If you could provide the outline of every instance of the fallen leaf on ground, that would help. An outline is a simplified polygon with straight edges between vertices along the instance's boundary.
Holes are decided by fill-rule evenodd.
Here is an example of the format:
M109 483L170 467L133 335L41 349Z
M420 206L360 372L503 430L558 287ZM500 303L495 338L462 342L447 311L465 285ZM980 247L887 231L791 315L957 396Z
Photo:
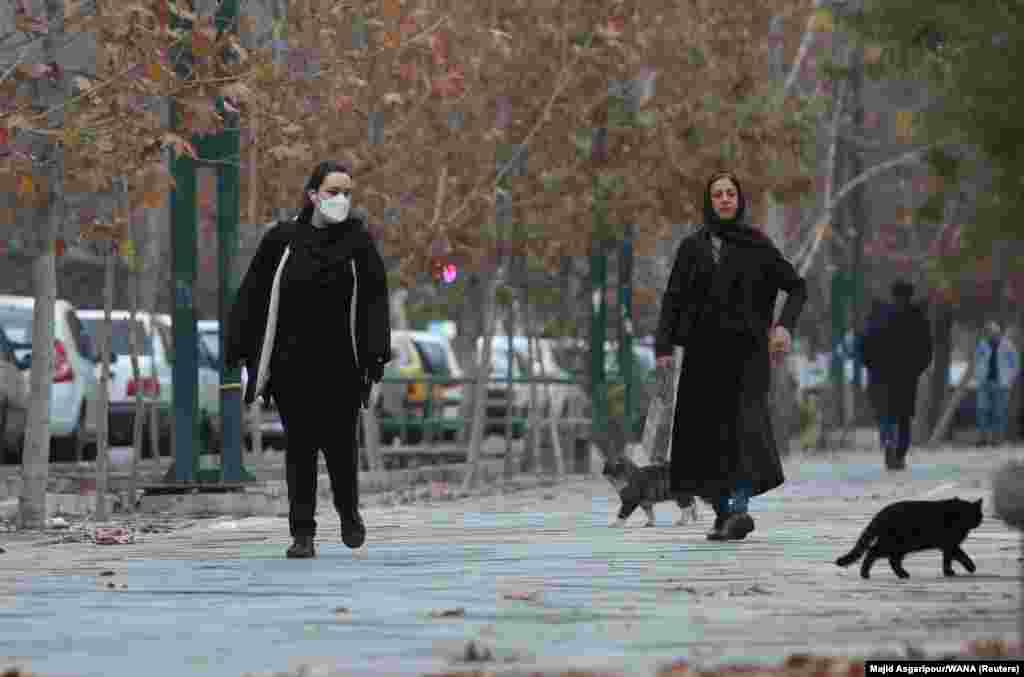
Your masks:
M94 542L98 545L106 545L129 544L134 543L134 537L131 531L123 527L97 527L95 531Z
M114 576L115 572L111 570L105 570L99 573L100 578L101 577L107 577Z
M503 596L504 599L524 601L536 601L540 595L539 591L529 592L530 593L520 592L505 593Z
M449 609L438 611L432 611L430 615L435 618L461 618L465 616L465 609L461 607Z
M350 609L346 607L342 606L340 606L334 609L334 613L342 614L346 614L350 613Z
M487 647L478 643L474 640L470 640L467 644L460 660L467 662L488 662L494 660L493 652Z

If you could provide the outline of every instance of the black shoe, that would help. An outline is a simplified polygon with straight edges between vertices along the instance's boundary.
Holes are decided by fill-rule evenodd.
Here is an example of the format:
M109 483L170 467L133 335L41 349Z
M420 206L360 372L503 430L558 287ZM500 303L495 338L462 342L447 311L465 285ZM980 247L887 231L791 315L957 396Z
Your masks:
M312 558L316 557L316 553L314 544L314 540L312 536L299 536L294 539L293 543L286 552L286 558Z
M352 550L361 547L365 541L366 529L363 521L357 509L349 515L341 518L341 534L343 543Z
M725 520L721 528L709 534L707 539L716 541L739 540L743 540L748 534L754 530L754 520L746 513L734 513Z
M724 540L724 536L722 529L726 521L726 516L718 514L716 514L712 529L707 535L707 540Z

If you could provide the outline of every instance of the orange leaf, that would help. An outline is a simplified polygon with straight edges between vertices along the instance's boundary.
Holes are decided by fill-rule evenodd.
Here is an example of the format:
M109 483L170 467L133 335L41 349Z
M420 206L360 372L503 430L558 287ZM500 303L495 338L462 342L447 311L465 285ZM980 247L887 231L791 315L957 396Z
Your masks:
M394 20L398 18L400 13L400 0L383 0L383 16L388 19Z
M146 76L150 81L159 82L162 78L163 73L160 65L154 62L149 64L146 69Z
M0 146L7 145L9 142L9 133L6 127L0 127Z
M143 196L143 207L154 209L160 208L163 204L164 200L164 196L162 193L155 191L147 191Z
M17 191L17 195L20 197L24 197L31 196L35 191L35 184L33 178L29 175L22 175L19 180Z
M62 238L57 238L55 242L55 255L59 258L63 256L66 250L66 241Z

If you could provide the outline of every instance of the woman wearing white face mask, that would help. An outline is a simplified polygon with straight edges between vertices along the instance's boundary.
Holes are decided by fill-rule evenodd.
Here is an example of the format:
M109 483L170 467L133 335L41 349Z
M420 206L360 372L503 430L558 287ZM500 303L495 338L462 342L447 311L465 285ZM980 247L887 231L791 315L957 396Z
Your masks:
M384 364L390 360L390 328L386 269L375 243L362 220L350 215L352 180L349 170L336 162L324 162L316 167L306 185L303 209L294 220L278 222L265 234L242 282L230 318L225 357L231 365L244 363L249 376L245 397L246 405L259 396L275 398L287 436L286 463L290 529L294 542L287 552L287 557L314 557L317 465L319 449L325 453L336 508L340 516L343 542L352 549L363 545L366 530L358 510L358 446L356 433L360 406L366 406L372 385L381 379Z

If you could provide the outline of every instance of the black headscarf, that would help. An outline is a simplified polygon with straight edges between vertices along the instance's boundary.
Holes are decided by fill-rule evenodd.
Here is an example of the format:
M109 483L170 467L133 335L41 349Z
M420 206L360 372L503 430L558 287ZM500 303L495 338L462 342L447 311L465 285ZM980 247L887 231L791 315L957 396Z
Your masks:
M732 172L716 172L707 182L704 194L704 219L706 260L711 260L711 234L723 240L721 262L717 271L713 274L710 295L719 307L728 307L742 304L740 310L749 329L753 330L757 325L753 310L754 296L752 276L744 274L757 265L765 250L774 248L772 241L760 231L752 227L745 221L746 201L740 182ZM712 207L711 186L721 178L727 178L736 186L738 201L736 215L730 219L721 219Z
M709 232L721 238L730 245L751 246L773 246L770 240L759 231L747 224L745 220L746 206L746 200L740 182L733 173L724 171L713 174L706 184L703 209L705 226ZM735 216L730 219L722 219L715 211L712 204L711 189L714 183L724 178L729 179L736 187L738 198L737 210Z

